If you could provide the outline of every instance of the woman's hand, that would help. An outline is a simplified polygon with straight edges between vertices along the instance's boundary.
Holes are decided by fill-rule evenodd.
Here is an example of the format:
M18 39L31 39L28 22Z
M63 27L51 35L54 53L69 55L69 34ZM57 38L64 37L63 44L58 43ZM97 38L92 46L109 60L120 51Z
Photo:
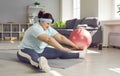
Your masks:
M73 51L71 49L64 47L62 51L67 52Z
M80 44L82 45L76 45L76 43L73 47L73 49L79 49L83 47L85 45Z

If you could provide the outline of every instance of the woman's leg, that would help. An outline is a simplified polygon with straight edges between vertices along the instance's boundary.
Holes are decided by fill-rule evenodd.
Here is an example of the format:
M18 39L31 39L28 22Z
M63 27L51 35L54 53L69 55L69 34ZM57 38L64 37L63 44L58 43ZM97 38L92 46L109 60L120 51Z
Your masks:
M38 69L40 69L44 71L45 72L47 72L51 70L50 66L49 66L46 58L42 56L39 56L38 53L37 53L32 49L24 48L26 49L19 50L17 53L17 55L20 61L21 60L23 62L25 62L30 63L30 64Z
M39 57L38 52L37 54L34 50L26 48L24 49L22 49L17 52L18 59L23 62L32 64L33 66L38 67L38 59Z
M49 59L62 58L66 59L71 58L79 58L79 53L70 53L64 52L54 48L47 47L43 50L45 51L40 55L47 57L45 58Z

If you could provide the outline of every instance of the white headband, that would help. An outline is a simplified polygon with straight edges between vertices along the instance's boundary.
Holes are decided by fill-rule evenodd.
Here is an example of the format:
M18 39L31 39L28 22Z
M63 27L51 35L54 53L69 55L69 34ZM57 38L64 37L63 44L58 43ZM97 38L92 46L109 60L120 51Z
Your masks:
M44 21L47 22L52 23L52 19L46 18L39 18L40 21Z

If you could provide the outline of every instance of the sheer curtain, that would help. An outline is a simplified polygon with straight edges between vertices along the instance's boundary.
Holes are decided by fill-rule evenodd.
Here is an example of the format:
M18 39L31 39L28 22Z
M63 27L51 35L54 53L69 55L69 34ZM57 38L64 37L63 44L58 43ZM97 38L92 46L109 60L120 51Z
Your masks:
M79 20L80 16L80 0L73 0L73 16L74 18L78 18Z

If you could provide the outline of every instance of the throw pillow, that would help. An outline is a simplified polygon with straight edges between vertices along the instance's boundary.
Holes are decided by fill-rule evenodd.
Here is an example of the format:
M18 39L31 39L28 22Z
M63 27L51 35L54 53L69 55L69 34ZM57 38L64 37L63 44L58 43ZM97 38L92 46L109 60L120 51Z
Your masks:
M83 24L87 24L89 26L94 27L98 27L100 25L100 21L95 17L86 17L85 19L84 17L81 23Z
M79 25L81 25L82 19L77 19L79 20L76 20L75 25L74 29L75 28Z
M77 19L70 19L72 20L67 20L66 23L66 29L74 29L74 26Z

